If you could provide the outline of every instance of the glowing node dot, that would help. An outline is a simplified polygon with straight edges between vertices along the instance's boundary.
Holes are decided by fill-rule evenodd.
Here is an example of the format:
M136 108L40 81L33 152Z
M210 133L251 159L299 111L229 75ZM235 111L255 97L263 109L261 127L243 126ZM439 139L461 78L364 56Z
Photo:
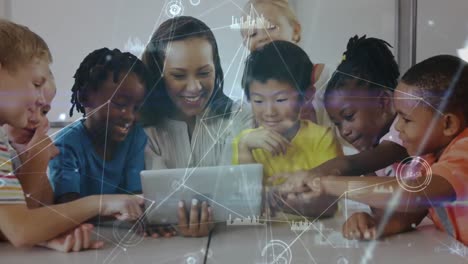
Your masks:
M112 57L111 55L107 55L106 58L107 61L109 61L113 58Z
M433 20L429 20L428 23L429 26L434 26L434 24L435 24Z
M186 264L196 264L197 262L195 258L191 256L189 257L187 257L186 262Z
M412 228L416 228L416 224L414 223L412 223L411 226Z
M27 195L26 193L26 197L29 198L32 196L28 193Z
M65 121L66 119L66 114L65 113L61 113L58 118L60 121Z

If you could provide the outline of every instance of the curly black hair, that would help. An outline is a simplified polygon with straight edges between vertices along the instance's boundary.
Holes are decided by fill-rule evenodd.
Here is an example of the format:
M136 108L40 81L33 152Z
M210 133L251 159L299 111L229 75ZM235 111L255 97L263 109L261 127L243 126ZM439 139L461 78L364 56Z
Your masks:
M75 106L77 111L82 113L85 117L85 109L82 104L86 99L90 90L96 91L99 87L108 77L109 73L112 73L113 79L114 82L118 82L121 73L133 73L137 75L145 86L150 83L148 72L142 61L132 54L127 52L122 52L118 49L111 50L107 48L102 48L94 51L87 55L81 63L74 75L75 82L71 90L72 92L72 96L71 100L72 106L69 113L72 117Z

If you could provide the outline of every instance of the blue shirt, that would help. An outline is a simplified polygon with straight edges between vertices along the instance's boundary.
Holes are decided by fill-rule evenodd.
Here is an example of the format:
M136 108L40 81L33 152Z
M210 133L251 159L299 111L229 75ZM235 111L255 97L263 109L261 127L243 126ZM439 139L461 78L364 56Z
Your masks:
M101 156L96 153L90 137L82 121L79 121L63 129L56 137L55 144L60 151L59 155L49 162L50 180L54 190L56 199L67 193L78 193L81 197L98 194L120 194L141 193L141 188L140 171L144 169L144 151L147 141L147 137L144 131L140 125L135 125L131 130L123 142L119 143L115 151L112 156L112 160L103 160Z

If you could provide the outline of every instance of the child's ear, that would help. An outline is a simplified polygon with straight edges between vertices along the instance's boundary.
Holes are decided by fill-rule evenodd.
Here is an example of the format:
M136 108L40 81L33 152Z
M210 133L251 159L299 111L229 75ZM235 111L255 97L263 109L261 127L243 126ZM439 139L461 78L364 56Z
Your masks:
M379 105L381 109L385 112L390 112L393 106L392 101L392 95L389 93L385 91L381 91L383 92L380 92L378 97L379 99Z
M295 43L299 43L301 39L301 25L299 23L295 23L293 27L293 34L292 39Z
M447 113L449 114L445 114L443 118L444 126L443 134L448 137L452 137L458 134L462 126L462 121L456 114L452 113Z

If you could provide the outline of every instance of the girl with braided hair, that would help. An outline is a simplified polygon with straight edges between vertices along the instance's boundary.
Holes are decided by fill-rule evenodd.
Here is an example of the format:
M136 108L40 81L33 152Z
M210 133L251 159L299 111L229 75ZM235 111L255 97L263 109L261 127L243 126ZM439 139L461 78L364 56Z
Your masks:
M56 201L60 203L95 194L128 194L141 193L140 171L144 169L144 149L148 139L141 126L136 123L140 106L144 98L148 77L146 68L140 60L132 54L115 49L102 48L94 51L85 57L74 75L75 81L72 90L70 117L75 109L83 114L83 118L62 130L57 136L55 143L61 153L50 162L50 176L54 189Z
M277 175L271 178L272 182L281 178L286 178L286 182L280 187L280 192L286 194L317 176L335 175L358 176L364 174L375 174L379 176L395 175L397 162L405 159L408 155L406 150L402 145L395 127L396 112L393 107L392 100L393 92L397 84L399 75L398 66L389 48L392 47L382 39L353 36L348 42L347 49L343 54L343 59L328 84L324 98L325 107L340 135L361 152L353 155L343 156L332 159L311 170ZM296 199L290 195L287 199L287 203L292 203Z

